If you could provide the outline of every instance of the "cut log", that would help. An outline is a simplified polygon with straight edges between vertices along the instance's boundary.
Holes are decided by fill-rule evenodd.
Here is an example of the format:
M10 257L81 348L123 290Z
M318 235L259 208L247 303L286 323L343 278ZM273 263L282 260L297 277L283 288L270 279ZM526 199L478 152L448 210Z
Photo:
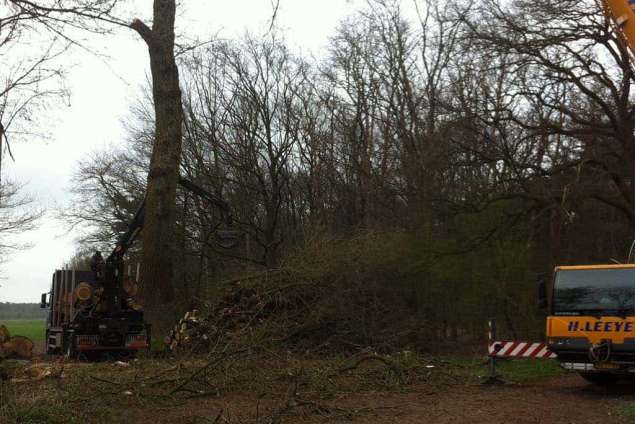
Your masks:
M85 301L91 298L93 293L93 290L91 285L85 282L82 282L76 287L75 292L75 297L81 301Z
M186 313L183 318L179 320L177 324L167 337L165 338L164 343L167 349L174 352L179 351L187 352L193 350L199 350L203 349L209 344L210 338L208 334L217 332L219 330L201 317L199 311L195 309Z
M132 279L128 278L126 278L123 283L122 285L124 290L128 296L133 297L137 296L138 290L138 286Z
M21 336L16 336L3 343L1 349L6 357L15 357L25 359L31 359L33 354L34 343L29 339L25 337Z
M45 364L35 364L24 369L25 375L29 377L30 381L36 381L41 380L53 374L53 369L51 365Z
M10 333L6 326L4 325L0 325L0 345L1 345L10 339Z

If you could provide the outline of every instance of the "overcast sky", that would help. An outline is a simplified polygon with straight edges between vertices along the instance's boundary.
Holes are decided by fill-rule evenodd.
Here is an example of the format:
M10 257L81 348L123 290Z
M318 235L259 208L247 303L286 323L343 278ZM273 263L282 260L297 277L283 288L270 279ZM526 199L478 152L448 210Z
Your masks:
M148 56L144 45L132 31L123 31L113 36L92 37L87 43L112 57L107 60L77 51L63 59L69 68L67 82L71 95L69 104L58 104L44 122L51 136L49 140L35 139L12 145L16 162L4 161L3 174L26 184L25 189L47 213L37 229L14 238L16 242L33 244L32 248L13 254L3 266L0 290L0 302L37 302L41 293L49 290L51 274L73 255L76 236L63 222L56 221L54 213L70 202L68 191L74 167L80 159L111 144L121 142L124 133L121 123L148 73ZM215 34L223 38L236 38L249 31L255 34L265 34L272 12L271 0L183 0L178 23L179 30L191 36L208 37ZM305 54L323 55L325 46L340 20L353 13L365 4L364 0L281 0L277 23L292 48ZM146 1L147 6L149 10L151 1Z

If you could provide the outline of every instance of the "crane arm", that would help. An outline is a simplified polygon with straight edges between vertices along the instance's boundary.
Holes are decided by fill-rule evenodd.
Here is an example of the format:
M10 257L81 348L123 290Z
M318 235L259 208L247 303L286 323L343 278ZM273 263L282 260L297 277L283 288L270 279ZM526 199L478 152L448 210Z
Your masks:
M222 211L224 220L226 225L232 226L233 222L230 204L220 197L213 194L205 190L191 181L183 177L179 177L179 184L191 192L205 199L209 202L217 207Z
M128 226L128 230L120 236L112 252L105 261L98 250L91 259L91 268L95 276L95 281L103 287L103 292L100 296L99 304L108 311L114 312L130 306L127 302L131 300L124 292L123 285L124 265L123 258L127 250L131 247L144 224L146 198L145 197ZM179 184L189 191L205 199L222 211L224 222L228 227L232 227L232 219L231 208L228 202L200 187L191 181L179 176ZM237 232L229 230L221 231L216 229L216 241L221 247L228 248L235 247L238 243Z
M635 0L599 0L603 7L605 12L610 19L612 25L624 47L628 48L632 61L635 54Z
M145 197L129 224L126 232L120 236L113 251L109 257L108 261L117 257L122 257L131 246L139 233L143 227L145 212ZM222 198L211 193L189 180L183 177L179 177L178 183L183 187L189 191L204 199L221 210L224 223L229 227L233 226L233 221L230 204ZM222 233L222 237L228 237L226 233ZM227 247L233 247L228 244Z

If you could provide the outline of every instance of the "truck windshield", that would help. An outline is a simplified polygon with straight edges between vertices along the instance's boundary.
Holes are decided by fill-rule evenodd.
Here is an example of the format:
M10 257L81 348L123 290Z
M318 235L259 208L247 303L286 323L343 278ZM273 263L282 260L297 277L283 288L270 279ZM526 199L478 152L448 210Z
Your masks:
M595 313L614 313L621 314L635 309L635 269L591 269L587 270L559 270L556 274L554 289L554 314L571 314L588 312Z

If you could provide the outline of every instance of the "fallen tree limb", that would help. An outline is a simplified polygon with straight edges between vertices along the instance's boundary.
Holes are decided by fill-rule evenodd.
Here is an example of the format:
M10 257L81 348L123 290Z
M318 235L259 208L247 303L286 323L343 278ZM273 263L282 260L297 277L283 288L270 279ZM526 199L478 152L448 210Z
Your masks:
M205 372L211 368L236 355L250 351L247 349L240 349L229 353L223 353L220 357L213 359L209 361L204 365L192 373L180 384L169 393L169 395L173 395L180 391L183 391L186 385L193 381L197 376Z
M357 369L362 363L370 361L377 361L381 362L394 372L395 374L399 375L403 374L403 369L399 365L385 357L375 354L370 354L358 358L348 365L338 369L337 372L340 373Z
M93 375L89 375L89 378L96 381L108 384L121 386L123 383L113 381L109 380L99 377Z

